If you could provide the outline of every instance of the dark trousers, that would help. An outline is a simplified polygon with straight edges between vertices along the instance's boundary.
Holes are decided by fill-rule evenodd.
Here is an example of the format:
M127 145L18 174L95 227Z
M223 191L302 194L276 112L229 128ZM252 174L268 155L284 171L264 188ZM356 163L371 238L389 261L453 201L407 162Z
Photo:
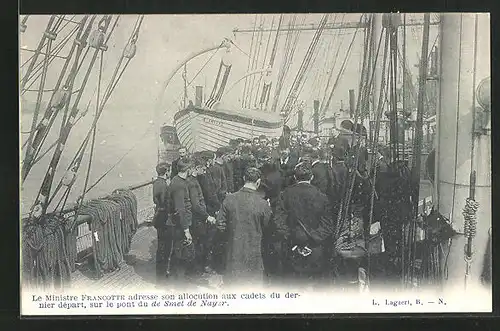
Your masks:
M181 248L182 246L182 242L185 238L184 232L181 228L176 228L173 232L173 252L170 260L169 271L169 279L168 283L172 285L177 289L186 289L190 287L192 279L190 276L193 269L194 260L190 257L188 257L187 252Z
M214 269L218 274L224 274L226 267L227 244L228 240L228 232L224 231L217 230L216 228L212 228L209 233L209 238L211 250L210 250L208 259L209 261L210 267Z
M195 259L192 265L192 271L195 273L203 273L205 269L210 263L210 257L212 250L212 245L215 228L212 224L207 224L204 220L197 220L192 228L193 242L195 246Z
M173 246L174 232L174 228L171 226L156 227L157 233L157 241L156 264L156 276L158 282L163 282L170 273L170 265L172 253Z

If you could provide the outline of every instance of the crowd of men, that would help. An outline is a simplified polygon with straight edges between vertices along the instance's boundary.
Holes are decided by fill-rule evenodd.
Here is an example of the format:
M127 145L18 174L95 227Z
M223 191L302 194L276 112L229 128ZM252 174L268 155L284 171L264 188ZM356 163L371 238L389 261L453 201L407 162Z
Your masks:
M340 252L339 241L348 238L352 241L372 235L370 227L372 220L369 206L372 187L368 174L368 153L361 140L354 147L343 137L331 138L324 147L316 137L304 143L286 136L274 140L262 136L251 140L231 140L229 146L221 147L215 152L205 151L189 154L184 147L179 150L179 158L172 163L162 162L156 168L158 176L153 185L155 209L154 225L157 230L158 244L156 259L157 280L160 285L172 283L186 285L199 279L203 275L214 273L223 275L224 286L278 286L295 282L312 286L344 281L351 284L358 277L359 259L352 259ZM397 259L398 234L391 227L391 217L385 217L382 227L388 259ZM375 212L381 215L391 212L385 206L394 205L396 191L377 183L377 201L382 201L382 208L377 208ZM349 222L344 222L344 206L350 175L353 171L355 180L349 196ZM382 171L389 167L387 149L378 154L378 168ZM392 272L384 270L384 276ZM390 235L396 239L387 240Z

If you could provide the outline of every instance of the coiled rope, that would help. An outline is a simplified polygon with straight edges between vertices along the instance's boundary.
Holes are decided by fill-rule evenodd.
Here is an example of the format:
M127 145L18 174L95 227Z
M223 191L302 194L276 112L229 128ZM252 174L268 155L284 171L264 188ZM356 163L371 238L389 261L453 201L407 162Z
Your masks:
M467 197L465 206L463 210L462 214L464 218L464 234L465 238L470 239L474 238L476 234L477 224L477 211L479 207L479 203L474 200Z
M77 250L77 221L76 217L67 218L59 215L47 214L41 220L28 222L23 228L22 244L23 254L23 278L32 286L43 289L68 287L71 281L71 273L76 270ZM110 195L101 199L89 201L82 205L77 214L90 216L89 226L91 230L94 261L94 268L98 276L115 270L119 268L125 254L129 252L132 239L138 227L137 206L137 199L131 190L117 190Z
M42 222L30 222L24 225L22 246L23 252L23 276L28 282L32 286L45 289L52 288L65 288L70 282L71 269L66 246L66 235L65 221L62 217L55 215L46 215Z
M79 209L78 214L83 215L88 215L92 218L89 223L92 239L94 270L98 278L104 274L119 269L125 255L129 252L132 238L138 228L137 209L137 199L131 191L125 190L121 190L101 199L91 200L83 204Z

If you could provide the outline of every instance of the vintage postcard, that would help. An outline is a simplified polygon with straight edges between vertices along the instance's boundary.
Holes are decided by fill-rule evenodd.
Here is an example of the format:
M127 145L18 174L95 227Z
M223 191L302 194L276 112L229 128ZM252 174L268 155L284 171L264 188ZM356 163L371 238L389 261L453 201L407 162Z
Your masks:
M25 316L69 315L186 314L377 313L492 312L491 275L491 110L490 17L488 13L373 13L275 14L165 15L20 15L19 20L19 98L20 102L21 314Z

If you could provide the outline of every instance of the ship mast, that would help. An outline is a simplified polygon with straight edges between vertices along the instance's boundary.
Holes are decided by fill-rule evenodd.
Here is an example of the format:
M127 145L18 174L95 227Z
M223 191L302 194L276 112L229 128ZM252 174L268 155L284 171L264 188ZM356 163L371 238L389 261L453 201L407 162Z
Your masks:
M481 113L488 118L490 113L478 109L476 99L476 90L480 82L491 75L489 58L490 50L489 14L441 14L441 64L439 108L437 114L436 179L437 199L435 203L439 208L440 214L449 218L454 229L461 234L454 237L449 246L449 255L443 262L443 267L448 277L444 281L445 289L452 287L463 287L464 279L468 278L468 291L480 287L484 256L487 249L491 220L491 140L488 121L479 124L476 116ZM476 171L475 200L480 205L477 214L477 227L475 236L472 241L473 251L472 259L467 263L464 253L466 242L464 235L464 219L462 211L469 196L471 172ZM481 129L479 133L474 133L474 124ZM466 277L466 264L471 268ZM477 24L478 19L482 24Z

